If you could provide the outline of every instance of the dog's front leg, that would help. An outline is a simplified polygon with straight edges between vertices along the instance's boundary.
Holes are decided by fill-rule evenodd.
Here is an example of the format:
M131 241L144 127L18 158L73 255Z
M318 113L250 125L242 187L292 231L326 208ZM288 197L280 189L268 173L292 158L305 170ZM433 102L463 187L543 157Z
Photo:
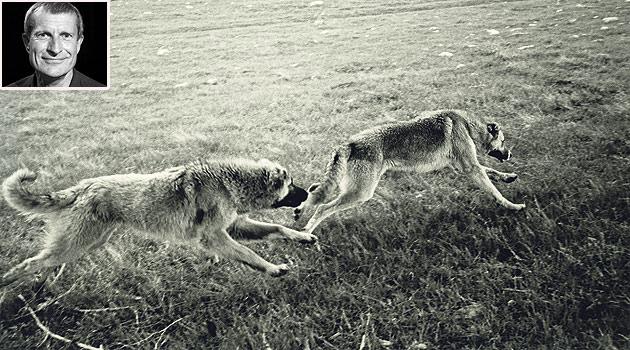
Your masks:
M231 227L231 229L237 238L250 239L286 239L295 240L304 243L313 243L317 241L317 237L310 233L297 231L281 225L261 222L245 217L239 217Z
M505 173L489 167L483 166L481 166L483 170L484 170L491 180L496 181L502 181L506 183L510 183L516 180L518 176L518 175L514 173Z
M209 240L209 244L214 252L226 258L239 261L255 269L266 273L274 277L282 276L288 272L289 268L287 264L273 264L265 260L250 249L233 240L225 230L217 230Z
M471 178L484 190L493 196L500 204L506 208L513 210L520 210L525 208L525 204L517 204L513 203L506 199L492 183L483 167L476 167L470 174Z

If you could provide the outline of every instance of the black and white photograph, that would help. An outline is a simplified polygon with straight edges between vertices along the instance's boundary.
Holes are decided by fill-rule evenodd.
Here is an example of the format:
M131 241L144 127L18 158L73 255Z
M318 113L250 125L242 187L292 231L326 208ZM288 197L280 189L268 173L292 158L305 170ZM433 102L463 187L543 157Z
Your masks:
M212 349L247 350L630 349L630 0L240 0L220 1L198 0L94 0L70 2L1 1L0 182L0 349Z
M40 89L67 89L106 88L108 80L108 41L108 5L107 1L70 3L53 1L39 3L31 2L2 2L2 52L1 59L3 88Z

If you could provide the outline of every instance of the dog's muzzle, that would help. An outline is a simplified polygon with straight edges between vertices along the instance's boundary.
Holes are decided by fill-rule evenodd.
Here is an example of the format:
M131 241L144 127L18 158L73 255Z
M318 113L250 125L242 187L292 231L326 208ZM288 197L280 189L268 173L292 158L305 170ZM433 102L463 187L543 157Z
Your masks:
M297 207L308 198L308 191L292 184L289 187L289 193L283 198L275 202L272 206L273 208L286 207Z
M491 151L487 154L497 159L501 162L509 160L511 157L511 151L509 150L503 150L505 151L497 150L496 149Z

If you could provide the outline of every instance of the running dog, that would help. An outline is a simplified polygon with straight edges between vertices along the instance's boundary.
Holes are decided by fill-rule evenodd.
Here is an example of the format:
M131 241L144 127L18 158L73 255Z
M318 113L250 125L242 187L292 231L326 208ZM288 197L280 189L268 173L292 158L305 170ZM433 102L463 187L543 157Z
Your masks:
M522 210L525 204L515 204L504 198L489 179L498 180L508 183L513 182L518 176L513 173L504 173L480 164L477 158L477 150L483 152L503 162L511 158L511 151L506 147L504 134L497 123L484 123L460 111L443 110L439 111L426 112L413 120L391 123L369 129L351 137L347 143L337 148L327 166L324 181L310 185L308 199L293 211L296 221L306 209L316 207L315 212L303 229L310 234L325 219L336 212L353 207L372 198L381 176L389 169L413 170L422 173L428 172L450 166L466 174L484 190L495 198L500 205L512 210ZM337 187L340 193L332 200L326 202Z
M27 259L4 274L0 285L6 285L43 269L47 269L75 259L107 242L114 231L121 226L137 228L159 238L205 247L216 255L236 260L272 276L281 276L289 270L286 264L273 265L248 248L234 241L228 234L228 228L246 239L281 238L313 243L317 239L313 234L301 232L279 225L259 222L239 215L255 210L287 206L296 207L307 198L307 191L294 185L286 169L270 161L233 160L198 162L150 174L123 174L86 179L67 189L48 193L31 193L24 183L36 180L36 174L28 169L20 169L3 182L3 195L9 205L17 210L43 219L47 224L43 249L36 255Z

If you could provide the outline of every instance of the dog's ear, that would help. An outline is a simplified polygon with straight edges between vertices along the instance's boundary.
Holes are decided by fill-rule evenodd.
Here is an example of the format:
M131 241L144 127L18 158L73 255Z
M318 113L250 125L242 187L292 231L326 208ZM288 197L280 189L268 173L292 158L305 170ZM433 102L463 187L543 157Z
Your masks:
M500 130L500 126L498 124L494 123L489 123L488 122L487 127L488 132L494 136L496 136Z
M286 170L282 168L277 168L270 170L267 172L268 182L272 187L273 188L279 188L283 186L288 177L288 174Z
M178 175L173 184L175 191L184 195L189 198L192 198L196 192L199 186L199 182L192 174L185 170Z

